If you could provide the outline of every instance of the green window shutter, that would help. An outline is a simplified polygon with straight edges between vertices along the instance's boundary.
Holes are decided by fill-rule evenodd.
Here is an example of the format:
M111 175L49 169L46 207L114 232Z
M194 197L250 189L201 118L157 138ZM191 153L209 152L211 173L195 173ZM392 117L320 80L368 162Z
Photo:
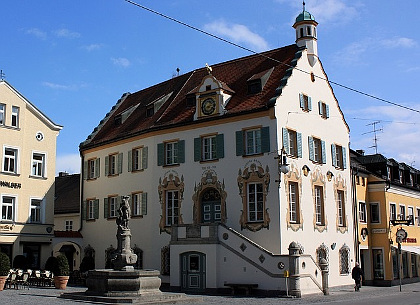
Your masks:
M147 169L148 161L148 147L143 147L142 150L142 158L141 163L142 169Z
M94 204L94 215L95 219L99 219L99 199L95 199Z
M282 140L283 147L286 153L286 154L290 154L289 142L289 138L288 129L286 128L282 128L283 142Z
M298 158L302 158L302 134L300 133L296 133L297 135L297 146L298 154Z
M87 201L83 201L82 203L81 212L82 216L82 220L86 220L87 208Z
M299 94L300 107L303 109L304 107L304 97L302 93Z
M236 131L236 156L243 156L244 154L244 138L243 131Z
M268 126L266 127L262 127L261 130L261 153L270 152L270 139L269 128Z
M309 157L309 160L314 161L314 146L313 139L310 135L308 138Z
M329 118L329 107L330 106L326 105L326 117Z
M157 143L158 160L158 166L163 166L164 164L164 143L159 143L158 145Z
M133 154L132 150L129 150L127 155L128 163L128 172L131 172L132 170L132 154Z
M224 158L224 134L219 134L217 135L216 136L216 154L218 159L223 158Z
M311 111L312 109L312 105L311 98L312 97L308 96L308 110Z
M122 173L123 163L123 153L119 153L118 156L118 174L121 174Z
M83 163L84 168L83 169L83 180L87 180L88 172L88 163L89 162L85 161Z
M318 103L319 113L322 117L323 111L322 106L322 102L320 100Z
M107 198L104 198L104 218L108 218L109 216L109 198L105 197Z
M100 177L100 158L97 158L95 161L95 176L96 178Z
M105 159L105 176L109 176L109 156L106 156Z
M178 154L177 159L178 157L178 163L185 163L185 140L182 140L178 141Z
M326 164L326 154L325 145L325 141L322 141L321 139L322 154L322 163L325 164Z
M147 193L142 193L141 198L142 202L141 209L141 215L147 215Z
M344 147L342 147L342 151L343 155L342 158L343 156L343 169L346 169L347 167L346 162L347 164L347 159L346 148Z
M201 161L201 139L199 136L198 138L194 138L194 161L196 162Z
M336 149L336 148L335 144L331 144L331 148L332 160L332 165L335 167L337 167Z

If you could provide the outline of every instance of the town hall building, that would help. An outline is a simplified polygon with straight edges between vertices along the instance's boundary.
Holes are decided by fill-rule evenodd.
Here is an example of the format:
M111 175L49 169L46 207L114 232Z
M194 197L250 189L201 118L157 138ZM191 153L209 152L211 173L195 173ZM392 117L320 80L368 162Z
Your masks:
M317 53L317 21L305 8L295 21L296 43L280 48L197 69L134 93L124 93L100 123L80 146L82 161L82 233L86 253L94 258L96 268L112 268L111 256L116 247L116 219L122 196L130 195L131 215L130 223L132 248L139 258L135 267L160 270L163 284L181 291L217 291L240 284L268 292L285 292L288 277L290 293L299 296L324 290L323 276L328 276L330 287L351 284L351 268L354 261L354 246L349 163L349 129Z

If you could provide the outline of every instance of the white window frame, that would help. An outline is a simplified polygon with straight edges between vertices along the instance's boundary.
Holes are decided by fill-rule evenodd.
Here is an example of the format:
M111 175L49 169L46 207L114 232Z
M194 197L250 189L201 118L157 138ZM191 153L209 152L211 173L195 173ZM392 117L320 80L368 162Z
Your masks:
M65 220L65 231L73 231L73 220Z
M30 223L43 223L44 221L44 202L42 198L38 198L32 197L34 198L30 198L29 211L29 218L28 218ZM36 213L38 217L34 221L33 216L33 212L35 212ZM34 202L35 201L39 202L39 205L35 205Z
M206 161L213 160L217 159L217 152L216 139L216 135L211 135L213 136L206 136L201 138L202 140L202 161Z
M109 155L109 175L112 176L117 175L118 173L118 153Z
M46 164L47 154L44 152L33 151L32 154L32 162L31 175L34 177L40 177L45 178L46 176L47 168ZM35 156L41 156L41 160L37 160L36 161Z
M248 222L252 223L255 222L263 222L264 220L264 194L263 196L264 188L263 183L259 182L253 182L247 184L247 202L248 218ZM251 204L255 207L252 209L250 208ZM258 199L260 195L261 200L259 201ZM259 204L261 207L261 209L258 209ZM256 215L253 218L252 215ZM260 190L257 189L260 188Z
M87 179L94 179L95 177L95 163L96 159L89 159L87 162L88 169L87 172Z
M415 224L414 219L414 207L412 206L408 206L407 209L407 213L408 219L411 219L411 221L410 225L414 225Z
M18 174L19 172L19 162L20 152L18 147L8 146L4 145L3 148L3 161L2 168L3 172L8 173L14 174ZM13 158L9 155L7 158L6 155L6 150L13 150L14 152ZM8 170L9 168L10 170L10 160L13 160L14 167L13 169L15 170L12 171ZM6 163L6 158L8 159L8 168L7 170L5 169Z
M346 226L345 211L345 194L343 190L337 190L337 195L338 219L338 224L343 227Z
M167 165L171 165L178 164L178 141L174 141L170 142L165 142L164 149L165 147L165 160L164 164Z
M262 152L262 135L261 128L257 128L255 129L245 130L245 139L246 155L250 155L259 154Z
M108 218L115 218L119 215L117 215L117 211L119 207L118 206L118 196L112 196L108 197Z
M420 208L416 208L417 215L416 220L417 218L417 226L420 226Z
M17 106L12 106L11 119L11 126L17 128L19 128L19 118L20 108Z
M363 223L367 223L367 211L366 202L363 201L359 201L358 208L359 214L359 222Z
M289 150L288 154L295 157L298 157L298 150L299 152L298 146L297 133L295 130L287 129L288 135L288 140Z
M6 105L2 103L0 103L0 125L3 126L5 125L6 111Z
M137 193L133 193L132 196L132 211L131 211L133 216L144 216L143 212L143 208L145 204L148 204L145 202L143 202L143 192L139 192Z
M132 171L138 171L143 169L142 166L143 151L143 147L139 147L141 148L136 148L132 149Z
M166 217L165 222L166 226L171 226L179 223L180 211L180 197L179 199L180 192L177 190L167 190L165 195L166 199Z
M0 213L0 221L3 222L11 222L16 220L17 211L17 200L18 200L16 195L8 194L3 194L1 195L0 208L1 206ZM3 207L6 206L10 208L11 210L11 219L5 218L4 219ZM6 199L4 198L12 198L12 202L10 203L5 204L4 200ZM8 208L7 207L6 212L8 212Z
M406 209L404 204L399 204L399 219L404 220L406 219Z
M316 225L324 225L325 223L325 217L324 194L324 190L323 186L316 185L315 184L314 189L315 209L315 215Z
M397 214L397 208L396 203L390 202L390 220L394 220L398 219Z
M370 223L379 224L381 223L381 217L380 206L379 202L373 202L369 203L369 209L370 219ZM372 221L372 208L373 206L377 206L378 214L378 221L376 222L377 221Z
M90 199L88 200L87 201L87 213L86 218L87 220L91 220L95 219L95 200L97 199Z
M299 217L300 212L299 199L299 186L298 182L291 181L290 180L288 184L289 190L289 213L290 223L298 223L300 222Z

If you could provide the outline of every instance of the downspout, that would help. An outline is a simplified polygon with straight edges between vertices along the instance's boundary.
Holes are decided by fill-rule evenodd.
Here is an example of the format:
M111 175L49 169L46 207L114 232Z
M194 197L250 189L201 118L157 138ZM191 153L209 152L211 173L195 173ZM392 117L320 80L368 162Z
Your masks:
M79 214L80 220L80 227L78 231L81 232L83 228L83 210L82 212L83 206L83 201L84 195L83 197L84 191L84 176L83 178L84 172L84 156L80 151L81 161L81 173L80 178L81 176L80 183L80 216Z
M356 180L356 176L358 172L358 171L351 167L351 189L353 208L353 214L354 236L354 242L355 256L356 262L360 263L360 259L359 238L358 231L359 233L358 219L358 215L357 210L358 212L357 201Z

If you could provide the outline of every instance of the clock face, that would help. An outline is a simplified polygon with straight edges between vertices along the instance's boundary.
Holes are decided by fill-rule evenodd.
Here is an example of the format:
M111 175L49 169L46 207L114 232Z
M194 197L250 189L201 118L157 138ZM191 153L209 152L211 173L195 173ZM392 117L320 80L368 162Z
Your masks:
M201 110L204 115L208 115L213 114L216 108L216 102L215 100L211 98L208 98L204 100L201 105Z
M404 229L400 228L402 229L398 229L396 233L396 235L399 239L403 240L407 238L407 233Z

